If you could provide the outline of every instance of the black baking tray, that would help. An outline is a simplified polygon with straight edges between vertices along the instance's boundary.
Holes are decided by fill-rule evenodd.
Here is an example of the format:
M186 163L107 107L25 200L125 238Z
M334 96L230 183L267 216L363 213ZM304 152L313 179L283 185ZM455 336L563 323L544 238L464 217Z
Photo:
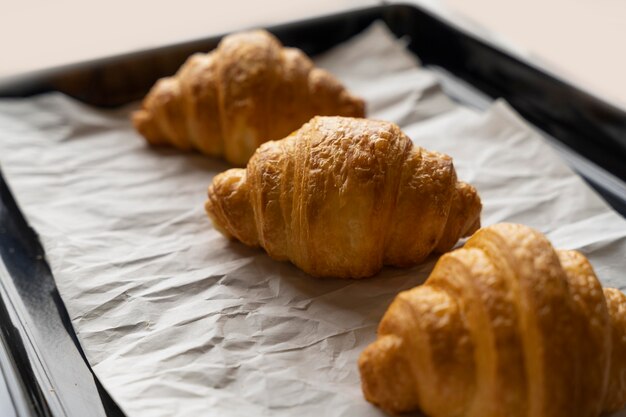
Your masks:
M622 215L626 215L626 112L576 87L499 47L415 5L387 4L268 28L287 45L297 47L314 56L356 35L376 20L383 20L396 36L407 38L409 50L418 55L423 64L436 70L445 81L444 87L453 98L476 107L484 106L492 98L503 97L545 136L575 169ZM121 411L93 375L81 350L47 264L35 231L29 227L21 214L4 179L0 177L0 415L5 416L123 416ZM91 105L101 107L116 107L141 98L158 78L173 74L191 53L213 49L220 40L219 36L32 73L0 81L0 98L30 96L50 91L59 91Z

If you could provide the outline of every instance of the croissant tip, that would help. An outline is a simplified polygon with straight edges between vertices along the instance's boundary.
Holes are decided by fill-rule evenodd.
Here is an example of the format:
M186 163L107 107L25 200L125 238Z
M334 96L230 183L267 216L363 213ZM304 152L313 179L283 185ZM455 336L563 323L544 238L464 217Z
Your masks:
M134 111L131 116L131 120L134 127L139 134L144 137L149 144L155 146L162 145L168 143L162 136L157 126L154 122L153 118L150 112L145 109L139 109L141 110Z
M143 125L148 117L148 113L145 109L141 108L143 109L136 110L131 113L131 120L135 128L139 129L139 127Z
M481 228L481 220L479 215L475 220L468 228L466 232L462 237L468 237L472 235Z
M366 118L366 102L362 98L355 96L351 94L347 90L343 90L341 96L342 100L344 109L341 111L341 115L345 117L360 118Z
M361 387L367 401L393 415L416 408L416 398L411 387L406 382L406 378L413 378L407 374L407 363L402 356L401 351L404 345L404 341L392 333L379 337L376 341L368 346L359 356L358 365L361 377ZM393 374L396 378L392 379Z
M145 137L146 125L149 123L150 117L149 113L144 109L140 109L132 112L131 117L131 121L134 127L141 135Z

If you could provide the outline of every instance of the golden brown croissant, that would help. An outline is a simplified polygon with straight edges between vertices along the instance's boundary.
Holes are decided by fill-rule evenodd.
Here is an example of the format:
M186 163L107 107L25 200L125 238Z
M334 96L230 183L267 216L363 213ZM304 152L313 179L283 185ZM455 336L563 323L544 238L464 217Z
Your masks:
M265 141L279 139L287 135L316 115L364 116L364 101L353 96L327 71L315 67L310 59L300 50L293 48L284 48L274 36L262 29L226 36L214 51L207 54L195 54L183 65L175 76L159 80L142 103L142 109L132 114L135 128L152 144L168 144L184 150L195 149L212 156L224 156L226 160L236 165L245 165L258 146Z
M367 400L391 412L400 412L419 409L431 417L457 416L472 417L598 417L600 413L618 410L626 403L626 296L616 289L602 289L588 260L578 252L553 249L549 241L540 233L526 226L511 224L500 224L479 230L462 248L442 256L424 285L398 294L381 321L376 342L367 347L359 359L363 390Z
M441 252L449 250L460 237L470 234L479 227L481 202L473 186L457 181L451 157L413 146L409 138L394 123L342 117L316 117L286 139L264 143L249 161L246 169L231 169L215 177L208 191L207 211L217 229L229 237L233 237L250 246L261 246L276 260L289 260L310 275L356 278L370 276L379 271L383 265L407 266L421 261L434 251Z

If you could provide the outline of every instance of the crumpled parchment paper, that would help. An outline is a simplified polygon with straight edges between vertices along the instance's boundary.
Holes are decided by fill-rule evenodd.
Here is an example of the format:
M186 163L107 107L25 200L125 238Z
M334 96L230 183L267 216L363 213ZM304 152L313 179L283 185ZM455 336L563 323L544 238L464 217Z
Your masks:
M203 210L206 189L215 174L228 168L225 163L196 154L150 149L132 128L128 118L133 105L113 112L91 108L57 93L32 98L0 101L0 165L22 211L39 234L62 297L89 362L107 390L129 416L372 416L382 414L362 398L356 360L363 348L375 338L377 323L395 294L423 282L435 261L410 269L386 269L375 278L358 281L313 279L289 264L274 261L262 252L222 238L212 227ZM367 99L370 117L397 122L418 145L452 155L460 178L477 186L484 204L483 225L504 221L525 223L546 232L556 247L580 249L589 256L604 284L624 288L626 281L626 221L610 209L505 102L495 102L485 113L456 105L443 94L435 75L421 65L381 23L317 59L317 63L335 73L351 90Z

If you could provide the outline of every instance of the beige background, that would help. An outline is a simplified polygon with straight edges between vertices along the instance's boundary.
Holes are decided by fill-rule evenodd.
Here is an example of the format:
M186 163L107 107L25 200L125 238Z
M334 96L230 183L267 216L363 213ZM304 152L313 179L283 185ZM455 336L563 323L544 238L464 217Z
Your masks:
M255 25L265 25L379 3L371 0L325 0L307 1L263 0L259 1L247 0L208 1L182 0L163 2L145 0L93 2L74 0L23 0L10 2L3 0L0 18L0 77L37 69L204 36ZM626 107L626 0L526 0L522 1L490 0L416 0L467 24L482 27L486 33L492 33L542 62L555 71L575 81L597 94Z

